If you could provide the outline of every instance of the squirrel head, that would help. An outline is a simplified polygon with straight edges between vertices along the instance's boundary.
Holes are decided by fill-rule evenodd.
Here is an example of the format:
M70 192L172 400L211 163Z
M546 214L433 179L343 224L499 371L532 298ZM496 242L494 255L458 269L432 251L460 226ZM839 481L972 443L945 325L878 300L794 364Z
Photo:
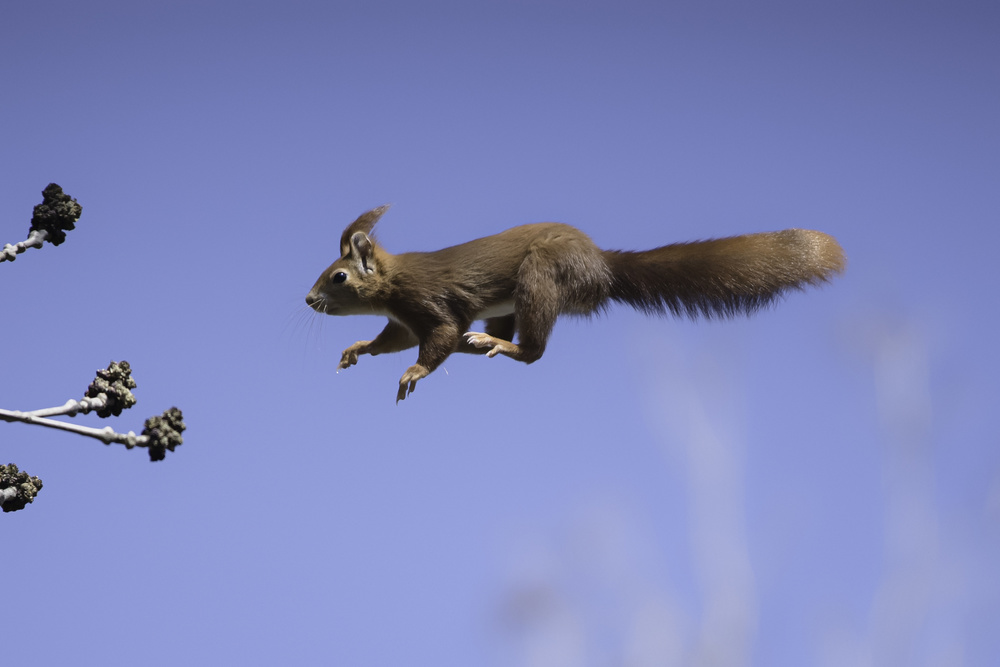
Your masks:
M340 243L341 257L323 272L306 297L306 303L317 312L333 315L378 314L377 298L383 279L381 268L385 253L378 245L372 234L374 226L389 207L385 204L361 215L343 231Z

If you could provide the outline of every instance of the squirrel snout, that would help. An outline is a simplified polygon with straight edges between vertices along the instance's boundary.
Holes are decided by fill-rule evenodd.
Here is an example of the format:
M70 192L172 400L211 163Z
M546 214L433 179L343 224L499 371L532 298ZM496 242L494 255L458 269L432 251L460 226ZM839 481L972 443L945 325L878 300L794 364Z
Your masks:
M307 295L305 299L308 306L320 312L324 312L324 304L326 300L325 296L321 293L315 290L311 290Z

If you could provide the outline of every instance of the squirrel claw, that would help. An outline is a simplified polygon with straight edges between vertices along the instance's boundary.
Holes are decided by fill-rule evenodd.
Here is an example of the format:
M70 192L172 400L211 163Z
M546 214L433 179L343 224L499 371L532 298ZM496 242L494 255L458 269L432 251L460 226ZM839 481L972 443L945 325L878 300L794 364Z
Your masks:
M467 332L463 335L469 343L480 348L486 347L492 345L492 337L487 334L475 332Z
M403 375L400 380L397 394L396 403L404 399L410 394L414 392L417 381L427 376L430 372L423 366L417 364L410 367Z

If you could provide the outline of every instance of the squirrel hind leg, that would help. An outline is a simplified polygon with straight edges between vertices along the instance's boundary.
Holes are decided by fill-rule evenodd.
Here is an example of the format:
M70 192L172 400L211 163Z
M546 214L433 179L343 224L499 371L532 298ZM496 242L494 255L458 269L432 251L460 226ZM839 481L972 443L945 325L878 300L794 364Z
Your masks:
M553 328L556 316L549 308L537 308L537 302L541 301L543 305L551 304L552 300L533 300L522 298L516 315L488 320L486 329L488 333L467 332L464 336L466 343L474 347L487 350L486 355L491 358L501 354L515 360L530 364L539 359L543 355L548 337ZM512 342L516 330L518 340L517 344Z
M464 336L466 343L471 346L485 351L486 356L491 358L501 354L515 360L530 364L540 359L544 351L546 338L533 335L531 331L519 330L517 343L487 333L467 332Z
M492 337L508 341L513 341L516 329L516 317L512 314L510 315L485 319L485 332Z

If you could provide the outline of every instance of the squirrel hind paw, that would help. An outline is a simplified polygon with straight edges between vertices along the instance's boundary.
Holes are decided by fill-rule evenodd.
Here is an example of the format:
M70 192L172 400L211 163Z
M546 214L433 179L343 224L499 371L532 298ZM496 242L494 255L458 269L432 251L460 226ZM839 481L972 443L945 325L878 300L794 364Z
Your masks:
M468 342L472 345L478 348L491 348L486 353L487 357L492 358L501 353L508 355L508 356L517 354L518 349L516 345L510 342L489 335L484 333L468 332L465 335Z

